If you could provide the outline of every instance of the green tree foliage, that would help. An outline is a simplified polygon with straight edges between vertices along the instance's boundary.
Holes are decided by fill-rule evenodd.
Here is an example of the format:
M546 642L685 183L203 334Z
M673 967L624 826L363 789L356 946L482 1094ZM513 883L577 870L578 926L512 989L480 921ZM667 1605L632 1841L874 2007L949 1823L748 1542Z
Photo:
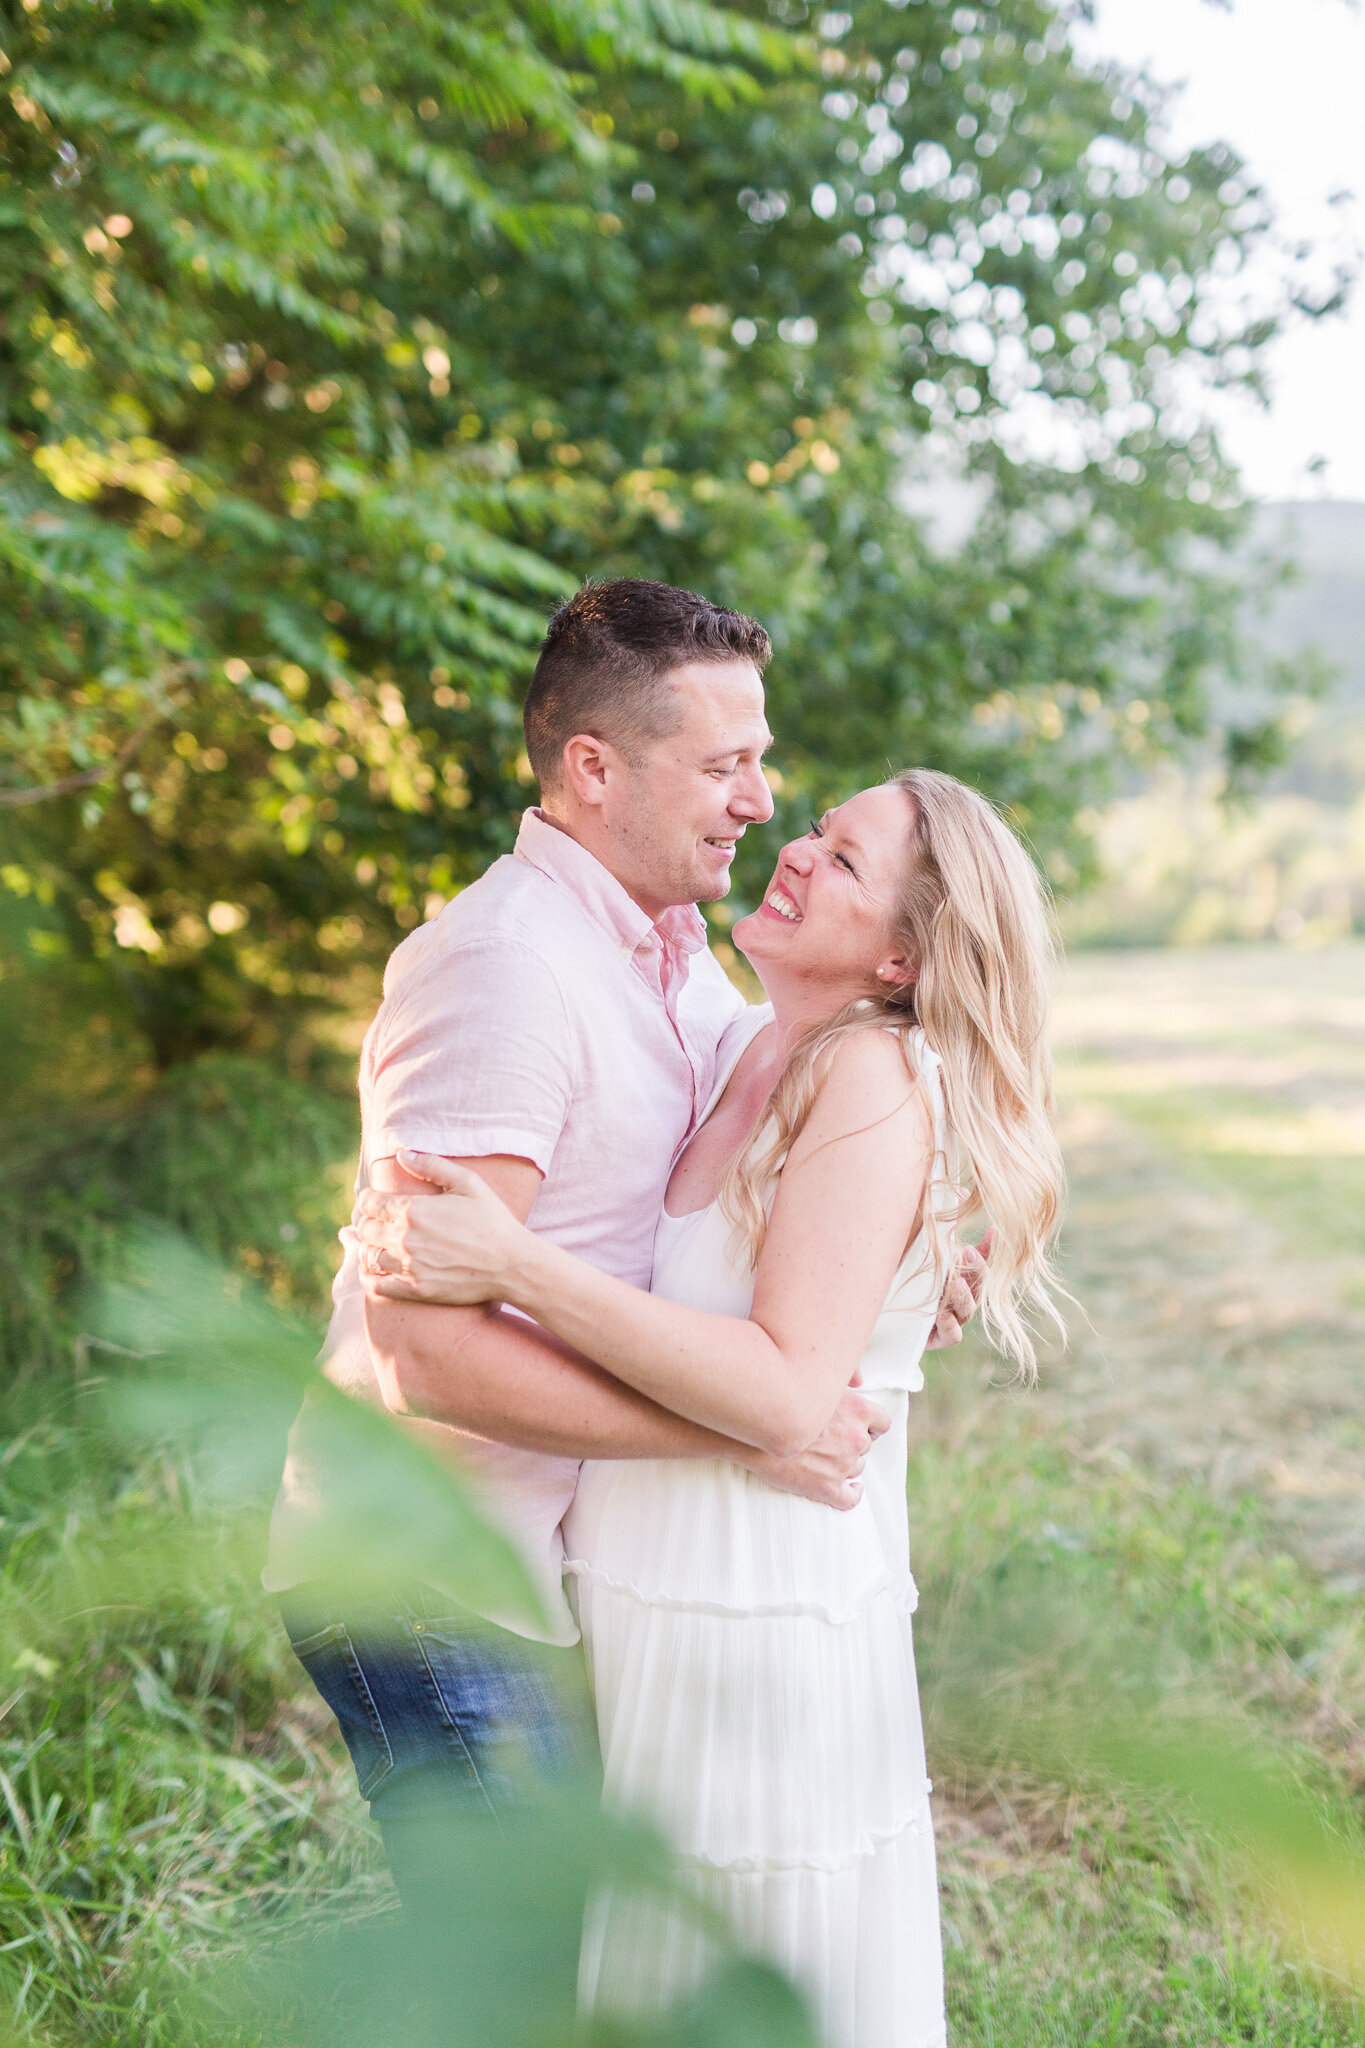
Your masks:
M1231 576L1220 552L1238 527L1236 486L1198 409L1199 380L1252 380L1259 341L1222 314L1219 278L1263 227L1235 160L1217 147L1172 167L1154 135L1154 88L1077 64L1060 10L1042 0L963 6L871 0L826 16L632 0L459 10L428 0L378 7L359 0L113 0L101 9L27 0L5 8L0 189L0 715L10 758L2 798L9 878L51 973L75 977L118 1036L161 1066L209 1048L268 1050L309 1011L346 1002L405 928L507 846L528 789L515 709L547 606L585 574L634 570L694 585L757 610L774 629L773 714L791 803L916 759L955 768L1005 800L1043 843L1127 761L1204 729L1211 679L1234 664ZM975 493L976 526L951 561L932 546L906 485L949 468Z
M38 865L77 945L104 956L162 1064L206 1044L250 1040L263 1012L321 998L348 954L383 951L421 886L449 887L501 829L518 749L511 687L566 576L527 536L544 518L560 469L548 456L524 465L508 433L489 436L473 402L507 408L508 382L451 333L450 311L487 281L489 248L528 258L551 242L602 236L583 196L607 155L564 59L660 70L680 93L728 98L753 88L724 52L778 53L774 36L691 5L670 12L680 50L659 41L648 7L541 10L533 30L501 7L470 24L443 7L122 5L102 10L20 12L8 49L3 287L7 318L3 664L13 740L32 778L76 784L61 812L37 815ZM579 192L543 196L496 165L509 140L581 163Z

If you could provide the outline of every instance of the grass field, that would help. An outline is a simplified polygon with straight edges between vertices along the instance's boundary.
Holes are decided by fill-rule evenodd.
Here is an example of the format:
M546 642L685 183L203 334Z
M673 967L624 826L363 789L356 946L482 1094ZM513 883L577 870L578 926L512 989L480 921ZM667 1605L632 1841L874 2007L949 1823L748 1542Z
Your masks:
M1178 1811L1013 1754L1009 1697L1048 1694L1077 1645L1053 1639L1059 1620L1153 1660L1131 1700L1156 1716L1216 1687L1243 1725L1281 1742L1314 1797L1359 1806L1365 1783L1365 1400L1365 946L1301 953L1280 949L1079 956L1060 989L1064 1114L1074 1184L1065 1263L1085 1318L1034 1394L999 1388L992 1363L970 1347L934 1362L913 1448L911 1494L921 1606L917 1621L938 1805L955 2048L1157 2048L1328 2048L1365 2040L1365 2027L1341 1986L1280 1954L1257 1914L1258 1900ZM360 1919L385 1909L390 1891L328 1718L298 1676L254 1585L258 1528L198 1510L179 1467L165 1458L111 1458L90 1422L99 1393L87 1368L14 1394L0 1470L0 2008L14 2011L18 2038L115 2048L183 2048L202 2037L181 1996L197 1962L267 1916L332 1901ZM1011 1626L964 1718L964 1644Z
M1065 1269L1083 1310L1068 1355L1048 1360L1038 1393L1000 1391L989 1361L972 1354L941 1364L911 1486L930 1706L937 1629L962 1591L1028 1549L1052 1562L1059 1593L1083 1575L1113 1611L1181 1638L1177 1666L1209 1669L1251 1722L1290 1743L1307 1778L1319 1771L1359 1808L1365 1774L1365 946L1299 953L1271 947L1077 956L1059 989L1062 1097L1072 1183ZM959 2043L998 2048L1026 2043L1318 2044L1365 2040L1365 2023L1345 1998L1290 1966L1257 1931L1250 1900L1228 1894L1196 1843L1155 1819L1077 1800L979 1756L954 1770L954 1729L937 1727L950 1970ZM1042 1650L1035 1682L1050 1682Z

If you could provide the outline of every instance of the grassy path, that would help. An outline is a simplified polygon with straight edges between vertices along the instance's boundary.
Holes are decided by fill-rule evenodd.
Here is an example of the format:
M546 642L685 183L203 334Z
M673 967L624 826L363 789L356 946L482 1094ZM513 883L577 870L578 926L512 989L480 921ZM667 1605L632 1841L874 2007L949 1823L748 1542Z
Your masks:
M1078 1596L1177 1643L1182 1668L1207 1671L1256 1723L1297 1746L1310 1775L1320 1761L1347 1797L1365 1790L1365 1186L1365 945L1299 956L1275 948L1080 957L1058 993L1062 1096L1073 1187L1065 1242L1067 1279L1087 1313L1033 1395L999 1389L991 1361L968 1349L934 1374L911 1481L933 1766L946 1793L940 1825L956 2048L1101 2042L1306 2048L1365 2040L1358 2015L1268 1947L1179 1829L1021 1777L1005 1756L963 1756L934 1701L940 1636L982 1583L1009 1584L1022 1559L1047 1574L1059 1609ZM1028 1681L1046 1689L1052 1673L1041 1643Z
M1073 1355L1047 1373L1046 1420L1077 1430L1088 1443L1197 1477L1217 1494L1252 1486L1265 1496L1294 1542L1343 1592L1365 1589L1365 945L1300 955L1265 948L1083 958L1072 965L1058 1006L1066 1059L1062 1077L1074 1184L1067 1268L1094 1327L1078 1330Z

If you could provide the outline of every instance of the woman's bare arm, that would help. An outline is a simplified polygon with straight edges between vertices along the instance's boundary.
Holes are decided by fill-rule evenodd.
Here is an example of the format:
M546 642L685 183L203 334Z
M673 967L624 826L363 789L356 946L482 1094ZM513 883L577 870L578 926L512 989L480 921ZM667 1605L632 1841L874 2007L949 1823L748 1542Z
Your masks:
M677 1415L779 1456L791 1455L818 1437L853 1375L920 1211L932 1140L927 1108L909 1073L896 1037L868 1031L844 1040L782 1174L758 1268L751 1316L746 1322L686 1307L619 1282L495 1214L486 1200L422 1203L424 1230L436 1235L418 1265L407 1252L407 1278L368 1281L373 1290L399 1299L423 1291L428 1275L445 1272L448 1301L496 1296L514 1304L613 1376ZM362 1237L389 1252L393 1242L378 1217Z
M778 1459L669 1411L548 1332L488 1306L450 1307L370 1296L366 1300L367 1333L385 1403L393 1412L440 1421L470 1434L529 1450L578 1459L717 1458L741 1464L773 1485L833 1507L849 1508L857 1499L856 1479L869 1443L885 1426L885 1412L863 1397L850 1397L818 1442L800 1446L800 1455ZM528 1213L541 1177L527 1160L492 1158L477 1161L477 1174L506 1205L503 1214ZM430 1186L388 1160L376 1162L375 1180L385 1193Z

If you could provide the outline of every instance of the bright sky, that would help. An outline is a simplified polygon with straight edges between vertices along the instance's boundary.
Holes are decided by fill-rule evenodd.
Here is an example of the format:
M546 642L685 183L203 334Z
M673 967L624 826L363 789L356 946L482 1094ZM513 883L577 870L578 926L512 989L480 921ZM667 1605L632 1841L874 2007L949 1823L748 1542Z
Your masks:
M1365 242L1365 10L1342 0L1128 0L1095 0L1095 24L1075 29L1077 47L1143 66L1160 82L1185 84L1168 113L1172 137L1180 147L1220 139L1234 147L1273 202L1285 237L1317 244L1319 276L1330 272L1329 252L1351 254ZM1270 360L1274 396L1269 414L1243 403L1219 411L1226 445L1255 495L1273 499L1319 497L1365 501L1365 281L1363 275L1344 317L1299 325L1278 343ZM1321 455L1327 467L1315 477L1307 465ZM1352 193L1350 203L1327 204L1333 193Z

